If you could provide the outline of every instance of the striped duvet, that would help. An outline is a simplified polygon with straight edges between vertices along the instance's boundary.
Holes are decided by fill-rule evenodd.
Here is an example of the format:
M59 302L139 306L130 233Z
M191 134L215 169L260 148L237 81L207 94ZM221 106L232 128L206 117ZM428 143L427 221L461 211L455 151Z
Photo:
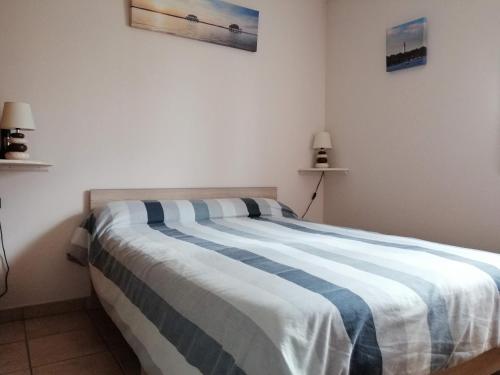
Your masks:
M197 201L139 201L113 202L91 217L74 238L76 244L85 248L88 231L89 263L94 286L104 306L136 352L148 374L283 374L422 375L460 364L500 345L500 255L410 239L299 221L289 208L271 199L220 199ZM81 258L84 253L81 249L69 255Z

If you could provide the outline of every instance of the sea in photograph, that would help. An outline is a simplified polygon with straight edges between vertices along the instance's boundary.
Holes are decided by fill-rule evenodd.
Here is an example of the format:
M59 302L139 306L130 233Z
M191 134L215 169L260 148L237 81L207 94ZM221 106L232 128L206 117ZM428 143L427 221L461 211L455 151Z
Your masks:
M387 72L392 72L403 69L411 68L427 64L427 58L425 57L421 57L412 60L403 62L398 64L389 65L388 63L387 68Z
M193 20L188 19L189 14L183 17L174 15L165 14L154 11L132 7L132 26L155 31L163 32L189 38L250 51L255 52L257 49L258 38L257 34L246 32L244 28L240 30L231 30L229 20L225 25L212 24L201 19Z

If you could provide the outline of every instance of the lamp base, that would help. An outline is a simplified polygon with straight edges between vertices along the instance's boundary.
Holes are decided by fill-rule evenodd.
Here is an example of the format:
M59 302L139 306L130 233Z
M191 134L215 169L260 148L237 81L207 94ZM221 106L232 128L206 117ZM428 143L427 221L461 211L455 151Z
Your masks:
M320 168L324 169L325 168L329 168L328 157L326 150L323 148L322 148L318 150L316 157L315 164L315 168Z
M12 160L28 160L30 155L26 152L6 152L5 155L5 159Z
M29 160L29 155L26 151L28 150L27 143L26 139L24 134L19 131L19 129L16 129L15 132L11 133L8 139L8 145L5 154L5 158L9 160Z
M316 163L315 166L315 168L323 169L328 168L330 167L328 163Z

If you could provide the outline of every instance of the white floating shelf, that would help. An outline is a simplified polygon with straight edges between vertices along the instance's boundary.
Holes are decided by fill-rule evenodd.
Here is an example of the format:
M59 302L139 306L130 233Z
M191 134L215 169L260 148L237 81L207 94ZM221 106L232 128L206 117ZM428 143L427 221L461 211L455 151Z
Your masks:
M302 168L304 169L299 169L299 173L304 173L323 172L339 172L346 173L350 171L348 168Z
M18 170L41 169L45 169L52 166L52 164L40 161L28 160L14 160L0 159L0 170L5 170L14 169Z

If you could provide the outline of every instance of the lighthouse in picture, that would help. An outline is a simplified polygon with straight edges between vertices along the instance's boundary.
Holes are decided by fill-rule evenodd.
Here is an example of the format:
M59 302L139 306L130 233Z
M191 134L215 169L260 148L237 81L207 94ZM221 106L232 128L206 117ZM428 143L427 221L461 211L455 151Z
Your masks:
M393 72L399 70L416 67L427 64L427 18L424 17L387 29L386 40L386 68L387 72Z

